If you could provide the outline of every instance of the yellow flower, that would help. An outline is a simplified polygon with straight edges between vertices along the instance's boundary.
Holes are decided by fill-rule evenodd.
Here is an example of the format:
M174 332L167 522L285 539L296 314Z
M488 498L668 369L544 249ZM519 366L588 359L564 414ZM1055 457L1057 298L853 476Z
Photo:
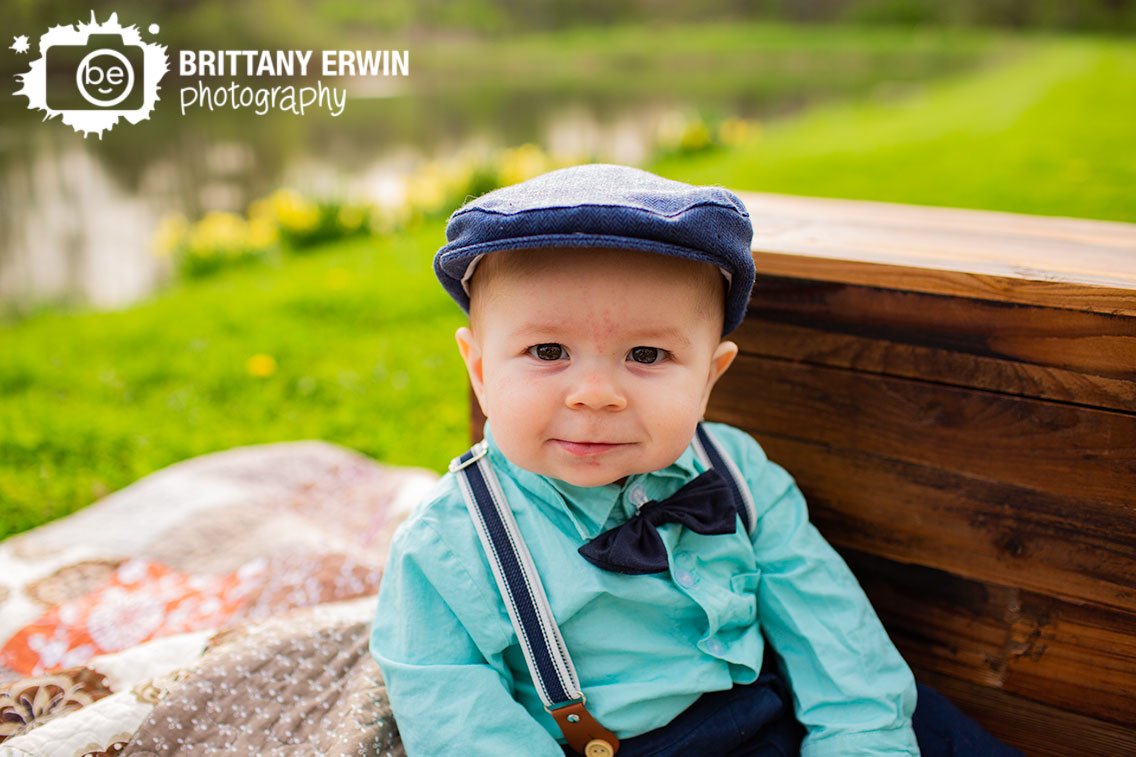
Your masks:
M224 252L243 247L246 233L246 223L241 216L230 212L210 211L193 228L189 237L189 247L194 253L207 256L219 251Z
M407 182L406 194L409 205L416 210L429 213L441 209L446 201L446 189L442 172L439 165L435 162L427 162L421 169L410 176Z
M295 191L288 189L280 189L273 193L268 199L274 217L280 227L290 231L302 233L313 230L319 223L320 215L318 206L305 198Z
M181 214L172 214L164 217L160 220L152 238L153 252L160 258L168 258L183 245L189 230L189 225L186 218Z
M539 147L529 142L518 147L504 150L499 159L499 175L502 186L508 186L534 177L546 171L550 164L549 159Z
M366 213L362 206L346 204L339 209L337 216L337 221L340 228L345 231L355 231L361 227L366 218Z
M258 378L266 378L276 373L277 365L276 361L272 356L267 354L260 353L250 356L246 362L246 370L249 375Z
M261 220L271 223L274 222L273 207L270 198L266 197L252 201L249 205L248 214L250 221Z
M735 146L759 135L759 124L741 118L733 117L723 121L718 130L720 140L724 145Z
M704 122L700 120L696 120L687 124L682 136L680 144L681 148L685 150L694 151L702 149L710 145L711 139L711 135L709 129Z
M247 228L247 242L249 247L253 249L263 249L269 247L276 241L277 233L276 228L269 219L259 216L250 217Z

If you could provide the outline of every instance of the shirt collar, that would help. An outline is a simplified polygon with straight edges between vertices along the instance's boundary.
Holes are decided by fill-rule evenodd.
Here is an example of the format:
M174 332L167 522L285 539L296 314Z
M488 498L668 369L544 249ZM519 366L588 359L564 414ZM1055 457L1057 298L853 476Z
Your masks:
M611 484L593 487L577 486L555 478L534 473L515 464L505 456L497 445L487 419L484 428L484 436L488 448L487 455L497 469L505 472L524 489L534 495L537 501L564 510L583 539L588 540L599 534L612 519L622 522L632 515L641 501L632 503L631 499L662 499L669 496L690 480L706 469L694 452L693 440L675 462L657 471L633 474L622 484Z

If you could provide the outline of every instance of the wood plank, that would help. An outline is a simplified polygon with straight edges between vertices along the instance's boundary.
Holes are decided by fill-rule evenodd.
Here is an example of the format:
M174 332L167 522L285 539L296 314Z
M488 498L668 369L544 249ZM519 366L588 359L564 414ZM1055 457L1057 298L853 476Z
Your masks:
M750 306L750 318L779 322L927 347L955 350L977 355L1055 367L1136 382L1136 318L967 299L867 287L773 277L759 277Z
M900 651L914 668L930 670L978 685L999 689L1028 700L1122 726L1136 726L1136 613L1085 607L988 581L974 581L923 566L906 565L852 550L842 550Z
M1136 382L1107 378L1066 369L986 357L932 347L923 347L854 335L755 320L751 325L744 326L732 336L741 349L748 353L901 377L925 380L948 385L984 389L1008 394L1105 408L1128 413L1136 413Z
M1075 712L1091 712L1098 716L1136 729L1136 614L1108 610L1090 606L1081 606L1023 591L1010 639L1013 654L1007 666L1005 690L1037 699L1034 692L1045 691L1044 700L1065 710Z
M842 260L832 257L844 253L843 247L820 250L816 258L802 256L799 252L777 253L763 250L753 253L757 269L772 275L820 280L971 298L1131 316L1136 314L1136 298L1123 282L1095 285L1046 280L1044 271L1035 271L1034 278L1024 279L924 267Z
M744 352L1003 392L1136 412L1136 318L995 303L857 286L771 277L759 277L746 321L731 337Z
M1017 594L1012 588L957 577L947 572L916 565L906 565L854 550L838 547L858 579L893 641L910 665L981 685L1001 688L1004 682L1008 631ZM836 545L829 529L821 531Z
M1004 742L1016 746L1031 757L1113 757L1136 754L1136 729L1067 712L1000 691L915 667L917 679L934 687Z
M1131 516L1136 510L1136 415L916 381L741 354L715 390L711 406L719 417L763 435L775 435L922 465L977 478L1072 498L1115 503Z
M750 193L742 193L755 229L753 249L758 270L768 274L992 300L1109 313L1136 314L1136 225L1121 223L855 201Z
M1136 613L1136 519L1129 510L1107 502L1074 499L944 472L936 469L766 434L758 437L768 456L795 475L809 504L812 519L836 546L886 557L899 562L928 566L984 582L996 577L999 583L1079 602L1091 602Z

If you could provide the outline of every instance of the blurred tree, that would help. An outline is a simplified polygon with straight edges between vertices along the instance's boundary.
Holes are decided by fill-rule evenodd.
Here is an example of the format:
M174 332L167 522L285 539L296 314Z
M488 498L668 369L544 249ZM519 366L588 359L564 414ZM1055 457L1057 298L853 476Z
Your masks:
M56 0L50 4L32 0L8 0L6 20L15 33L29 33L53 25L88 18L93 9L101 19L116 10L124 21L143 20L169 23L162 36L177 44L190 41L199 46L208 38L218 47L225 43L262 44L312 43L313 37L326 38L352 31L385 32L411 30L463 29L480 32L509 32L625 22L688 22L735 18L821 23L851 21L870 23L984 25L1120 32L1136 32L1136 0L932 0L703 0L697 4L678 0L385 0L375 3L352 0L250 0L237 4L221 0L172 0L159 4L142 0Z

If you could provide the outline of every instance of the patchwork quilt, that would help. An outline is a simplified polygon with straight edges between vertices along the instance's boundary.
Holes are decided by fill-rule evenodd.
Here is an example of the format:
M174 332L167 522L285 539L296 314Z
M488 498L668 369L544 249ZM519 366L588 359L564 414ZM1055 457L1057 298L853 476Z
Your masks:
M403 755L378 669L367 651L368 628L391 536L400 519L431 490L438 476L431 471L386 466L330 443L307 441L239 448L185 461L158 472L70 516L0 543L0 757L201 754Z

